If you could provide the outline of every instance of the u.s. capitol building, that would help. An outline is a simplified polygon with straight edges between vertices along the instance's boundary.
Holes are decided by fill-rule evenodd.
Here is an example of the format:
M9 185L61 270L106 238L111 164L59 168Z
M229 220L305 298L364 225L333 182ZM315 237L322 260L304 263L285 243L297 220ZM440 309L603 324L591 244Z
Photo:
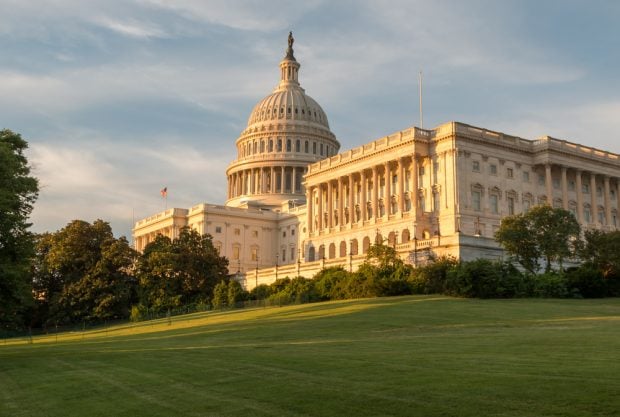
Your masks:
M324 267L338 265L354 270L363 260L370 245L376 242L392 245L403 259L413 264L423 262L431 255L450 255L465 260L480 257L499 258L503 253L492 237L503 216L524 212L534 205L545 204L570 210L585 229L618 230L620 199L620 155L546 136L530 140L457 122L449 122L431 129L409 127L344 152L329 126L327 115L316 101L305 93L298 80L300 65L294 56L293 39L289 34L289 46L280 65L280 81L275 90L257 104L250 115L247 127L236 140L237 158L227 168L227 199L224 205L202 203L189 208L171 208L136 222L133 231L135 247L140 251L159 234L174 238L186 226L213 237L214 246L230 261L229 270L250 289L258 284L271 282L277 278L300 276L310 277Z

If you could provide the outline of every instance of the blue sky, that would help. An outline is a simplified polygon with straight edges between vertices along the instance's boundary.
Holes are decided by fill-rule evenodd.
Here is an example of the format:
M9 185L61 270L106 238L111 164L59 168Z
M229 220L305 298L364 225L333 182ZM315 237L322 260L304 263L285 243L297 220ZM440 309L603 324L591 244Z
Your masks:
M168 206L187 207L201 202L224 203L226 186L225 168L235 157L234 142L245 126L253 106L276 86L289 30L293 30L302 86L326 111L332 129L345 150L419 123L417 73L424 72L424 126L429 127L455 120L532 139L548 135L620 153L620 1L307 1L89 0L0 0L0 127L18 131L30 144L29 158L41 183L41 193L32 216L34 231L58 230L73 219L110 221L116 234L129 234L133 220L158 212L165 207L158 190L169 187Z

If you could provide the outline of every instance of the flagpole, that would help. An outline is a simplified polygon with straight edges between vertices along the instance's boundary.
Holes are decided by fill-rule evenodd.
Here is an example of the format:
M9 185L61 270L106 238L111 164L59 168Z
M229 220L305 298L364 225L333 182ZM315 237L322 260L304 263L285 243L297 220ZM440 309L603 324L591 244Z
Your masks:
M423 114L422 95L422 72L420 69L419 74L419 102L420 122L420 128L424 129L423 128Z

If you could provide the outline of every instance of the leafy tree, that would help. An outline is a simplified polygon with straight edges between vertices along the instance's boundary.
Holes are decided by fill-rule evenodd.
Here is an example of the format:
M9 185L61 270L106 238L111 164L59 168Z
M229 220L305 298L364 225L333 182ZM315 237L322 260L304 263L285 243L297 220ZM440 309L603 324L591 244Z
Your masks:
M589 230L584 233L585 243L580 253L581 258L602 271L603 275L607 278L620 278L620 231L604 232L596 230Z
M247 297L247 292L244 290L239 282L234 280L230 280L228 284L227 297L228 305L232 307L236 307L238 303L245 301Z
M228 306L228 282L224 280L215 285L212 301L214 308L219 309Z
M227 280L227 271L228 259L219 255L212 243L211 235L201 235L194 231L183 227L178 238L172 240L161 235L157 236L155 240L147 245L138 263L138 275L140 286L140 302L147 307L162 310L192 303L206 303L211 300L216 285L223 280Z
M33 235L27 230L30 226L28 219L38 195L38 180L30 175L30 168L26 157L24 153L28 146L26 141L22 139L20 135L8 130L0 130L0 324L4 326L17 327L22 323L24 310L32 304L32 295L29 279L30 262L34 254L33 247Z
M543 258L545 262L545 270L550 272L552 262L557 262L562 269L563 259L575 255L579 245L580 226L572 213L563 209L553 208L547 205L539 205L524 213L504 218L495 236L497 240L528 272L535 273L539 268L539 259Z
M79 220L75 220L57 232L40 235L37 240L36 257L33 268L33 287L38 295L42 319L65 321L92 320L99 321L112 318L128 317L131 297L135 291L135 281L133 277L133 265L137 255L123 236L119 239L114 238L110 225L102 220L97 220L92 224Z

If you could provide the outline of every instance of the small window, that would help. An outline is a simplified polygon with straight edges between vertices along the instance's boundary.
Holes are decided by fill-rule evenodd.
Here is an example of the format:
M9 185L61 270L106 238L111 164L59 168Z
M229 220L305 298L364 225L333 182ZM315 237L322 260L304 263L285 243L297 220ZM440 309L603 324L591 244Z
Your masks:
M497 175L497 165L493 164L492 163L489 167L489 170L490 174L495 175Z
M294 236L295 234L295 229L292 229L291 232L291 236Z
M283 231L282 233L282 237L285 238L286 236L286 231Z
M277 152L281 152L282 150L282 141L283 140L279 139L277 141Z
M251 260L254 261L258 261L258 248L254 247L251 250Z
M234 246L233 249L233 255L232 253L233 260L239 260L240 258L240 247L238 246Z
M234 234L236 235L240 235L240 229L236 228L234 230Z
M582 183L582 193L587 194L589 194L590 191L589 184L584 183L583 185Z
M601 187L597 187L596 192L597 192L597 196L600 197L602 197L602 189Z
M490 195L490 204L491 212L495 214L498 214L499 210L498 203L498 196L496 195Z
M529 182L530 180L530 176L528 171L523 171L523 181L525 182Z
M221 233L222 231L222 230L221 226L216 226L215 231L217 233Z
M478 211L482 210L481 209L481 193L478 191L472 191L472 206L473 210Z
M258 232L259 231L255 230L253 231L252 232L252 237L257 238L258 236Z
M541 185L545 185L545 176L542 174L538 174L538 184Z
M570 191L574 191L576 187L575 185L575 181L571 180L568 183L568 188Z
M512 197L507 197L508 214L511 215L515 214L514 213L514 198Z
M298 138L296 141L295 150L296 152L300 152L301 150L301 142Z
M309 143L306 139L304 146L304 151L305 153L309 153Z
M559 189L560 187L560 180L556 178L554 178L552 182L553 184L554 189Z
M475 172L480 172L480 162L478 161L472 161L472 170Z
M317 152L317 146L316 142L313 142L313 154L315 154L316 156Z
M320 145L320 155L323 156L324 154L324 147L322 143Z
M511 168L507 168L507 178L513 178L514 174L513 169Z

